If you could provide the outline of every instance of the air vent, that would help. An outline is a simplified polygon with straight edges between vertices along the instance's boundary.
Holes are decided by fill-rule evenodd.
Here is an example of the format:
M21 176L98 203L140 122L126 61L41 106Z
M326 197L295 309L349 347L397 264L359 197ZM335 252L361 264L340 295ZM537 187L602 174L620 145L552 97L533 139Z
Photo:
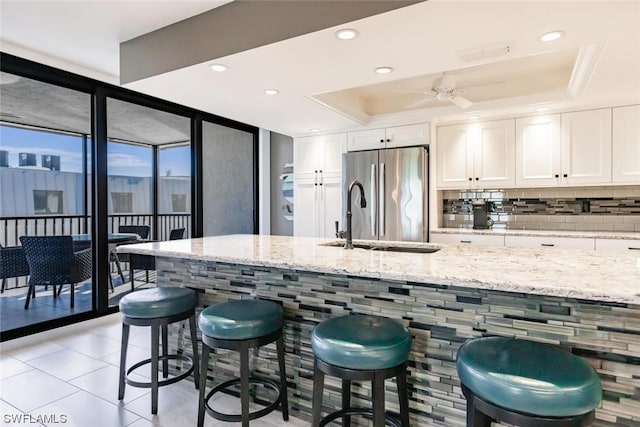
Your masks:
M466 63L472 62L476 62L488 59L505 56L511 52L513 43L506 43L500 44L489 45L464 51L458 52L458 56L460 60Z

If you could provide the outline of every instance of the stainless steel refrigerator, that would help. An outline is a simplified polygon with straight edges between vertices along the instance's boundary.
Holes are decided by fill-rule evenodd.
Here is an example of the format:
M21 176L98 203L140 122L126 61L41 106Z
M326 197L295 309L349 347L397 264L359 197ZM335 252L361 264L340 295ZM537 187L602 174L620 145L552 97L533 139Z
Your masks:
M428 147L411 147L409 148L387 149L344 153L342 160L342 203L343 209L342 228L346 227L347 190L353 180L359 180L365 188L366 208L360 208L360 191L352 191L352 239L426 242L428 238Z

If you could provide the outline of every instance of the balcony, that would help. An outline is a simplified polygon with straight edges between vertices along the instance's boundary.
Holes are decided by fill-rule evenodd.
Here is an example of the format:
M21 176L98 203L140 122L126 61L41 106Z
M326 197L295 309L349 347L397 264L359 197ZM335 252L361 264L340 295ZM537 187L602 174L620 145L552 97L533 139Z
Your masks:
M7 278L3 280L3 289L0 295L0 333L9 330L41 322L45 322L65 317L73 314L91 311L93 307L93 284L91 279L75 286L75 306L72 310L69 306L69 287L64 287L60 298L54 299L51 288L37 287L36 298L32 298L29 309L24 309L29 276ZM0 217L0 242L3 247L20 246L19 237L23 235L42 236L86 234L91 230L91 217L78 215L41 215L25 217ZM161 214L157 215L147 214L108 215L109 232L118 232L121 225L147 225L151 227L150 238L154 240L168 240L171 229L186 228L186 238L191 230L191 214ZM109 294L109 305L116 305L120 297L130 291L130 272L128 263L121 262L124 278L124 283L119 275L115 261L110 263L110 271L113 289ZM147 273L143 269L134 272L136 287L146 286ZM155 271L149 271L148 277L151 284L155 283ZM2 258L3 263L13 261Z

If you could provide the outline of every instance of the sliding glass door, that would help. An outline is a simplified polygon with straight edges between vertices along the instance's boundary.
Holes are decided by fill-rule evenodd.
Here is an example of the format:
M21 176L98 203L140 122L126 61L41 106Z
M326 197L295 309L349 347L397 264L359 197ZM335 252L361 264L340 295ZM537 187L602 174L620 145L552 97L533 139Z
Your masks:
M35 286L26 309L30 268L27 256L21 246L21 236L66 236L73 241L73 248L77 250L91 247L91 225L88 165L91 139L91 95L2 71L0 89L1 108L0 117L0 245L0 260L2 264L2 291L0 295L0 332L42 323L53 322L65 317L93 311L94 279L89 278L73 286L75 307L71 307L71 284L63 286L58 296L52 286ZM51 254L44 247L41 256L46 260Z

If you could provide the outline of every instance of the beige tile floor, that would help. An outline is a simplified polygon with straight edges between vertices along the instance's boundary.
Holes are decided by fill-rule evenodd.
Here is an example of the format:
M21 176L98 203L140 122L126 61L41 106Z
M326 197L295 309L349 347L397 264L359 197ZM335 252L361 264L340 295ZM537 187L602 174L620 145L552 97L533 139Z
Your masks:
M184 381L159 388L158 415L150 414L150 390L127 386L123 402L117 399L119 357L121 328L120 315L116 313L102 318L6 342L0 345L0 426L44 426L113 427L117 426L146 427L152 426L179 427L196 425L198 395L191 381ZM132 327L129 349L127 358L129 364L149 357L150 338L148 328ZM276 411L251 423L251 427L306 426L307 422L293 418L287 422L283 421L280 412ZM215 408L230 413L239 413L239 399L223 394L216 394ZM205 423L206 427L236 426L241 424L217 421L207 416ZM141 368L140 379L146 373Z

